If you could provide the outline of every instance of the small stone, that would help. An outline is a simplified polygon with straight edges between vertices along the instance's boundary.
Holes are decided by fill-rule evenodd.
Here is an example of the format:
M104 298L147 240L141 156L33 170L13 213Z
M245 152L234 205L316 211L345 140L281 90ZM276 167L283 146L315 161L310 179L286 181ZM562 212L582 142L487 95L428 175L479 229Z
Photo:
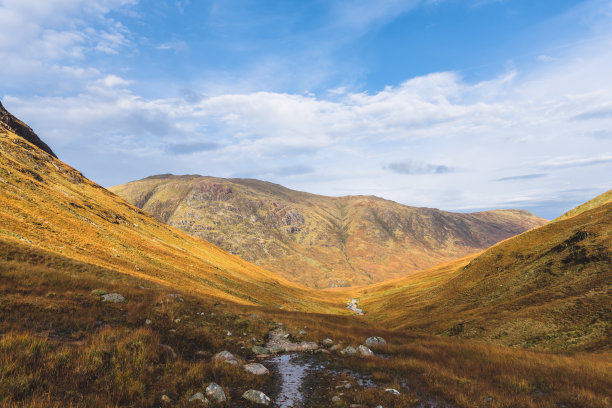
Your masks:
M366 339L366 346L368 347L372 347L378 345L382 345L386 344L386 341L381 337L377 336L373 336Z
M357 350L361 356L373 356L374 354L368 347L361 345L359 345Z
M385 393L386 392L390 393L394 395L399 395L401 394L398 390L390 388L386 388L388 389L385 389Z
M150 325L152 324L152 320L150 319L146 319L145 322L145 324Z
M332 397L332 402L336 403L341 401L340 397L336 395Z
M231 330L230 332L229 329L226 333L226 334L228 337L232 336Z
M298 335L302 336L300 335L305 335L306 333L306 331L302 329L302 331L301 329L298 333Z
M178 324L179 322L180 324L181 319L180 318L176 318L175 320L174 318L174 322Z
M200 392L197 393L193 395L189 398L189 402L199 401L205 404L208 404L209 402L207 398Z
M227 399L224 391L222 387L217 384L213 382L209 384L205 391L207 397L212 399L213 400L218 403L221 403L226 402Z
M238 366L240 364L238 358L228 351L225 350L214 355L212 359L215 364L219 364L224 363L230 364Z
M325 346L330 346L335 342L332 339L328 338L327 338L323 340L322 343Z
M330 347L330 351L336 351L342 348L341 347L339 344L335 344L337 345L332 345L334 346Z
M268 348L255 345L257 346L254 346L250 349L257 355L261 355L270 354L270 350Z
M353 347L351 346L349 346L339 352L343 355L347 355L351 356L357 354L357 350Z
M161 401L162 402L166 404L170 403L172 401L169 396L164 394L165 395L162 395L160 399Z
M263 392L255 390L247 390L241 397L253 403L267 406L270 404L271 400L268 396L263 393Z
M286 334L282 337L286 338L289 338L290 334Z
M103 295L102 294L101 298L103 302L107 302L118 303L125 302L125 300L124 296L118 293L111 293Z
M256 375L262 375L269 374L269 370L266 367L259 363L251 363L243 366L244 370L248 372L249 373Z

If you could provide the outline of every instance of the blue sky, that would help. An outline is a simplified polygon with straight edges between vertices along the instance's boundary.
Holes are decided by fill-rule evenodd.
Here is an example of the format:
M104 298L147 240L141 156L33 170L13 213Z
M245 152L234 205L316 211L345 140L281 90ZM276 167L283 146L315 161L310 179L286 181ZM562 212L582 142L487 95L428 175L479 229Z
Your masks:
M465 211L498 208L526 208L548 219L612 187L612 1L440 0L266 1L140 0L0 0L0 98L8 109L31 125L62 159L104 187L160 173L201 174L224 177L250 177L273 181L295 189L328 195L373 194L410 205Z

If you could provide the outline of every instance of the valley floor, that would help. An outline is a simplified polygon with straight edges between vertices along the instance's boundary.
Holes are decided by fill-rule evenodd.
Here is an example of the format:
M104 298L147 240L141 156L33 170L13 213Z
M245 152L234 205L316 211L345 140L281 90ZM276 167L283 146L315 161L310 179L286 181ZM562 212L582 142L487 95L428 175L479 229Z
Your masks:
M272 398L277 406L288 406L281 390L287 379L273 358L262 362L272 371L269 375L255 376L234 365L213 363L211 356L226 349L244 361L259 361L251 347L263 346L272 330L282 326L292 341L321 341L328 337L341 347L362 345L368 336L383 336L388 344L374 349L375 356L367 357L342 355L336 351L300 354L290 357L276 357L307 368L301 384L302 407L348 407L352 404L368 407L411 407L433 402L439 406L609 407L612 403L609 391L612 387L612 356L608 353L555 354L488 345L472 341L421 334L404 330L386 330L360 316L314 314L243 306L175 291L171 288L13 243L0 241L0 406L66 407L119 406L198 406L189 398L213 381L223 387L230 401L225 406L251 406L240 397L248 389L261 390ZM121 293L127 301L118 303L100 301L100 293ZM388 388L397 389L401 395L386 392ZM170 402L162 403L164 394Z

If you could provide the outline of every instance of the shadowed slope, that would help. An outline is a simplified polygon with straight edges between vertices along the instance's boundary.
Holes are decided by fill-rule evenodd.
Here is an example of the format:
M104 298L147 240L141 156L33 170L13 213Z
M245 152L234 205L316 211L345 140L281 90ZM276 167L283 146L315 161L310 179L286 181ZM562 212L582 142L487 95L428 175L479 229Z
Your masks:
M288 282L263 269L225 252L213 245L169 227L87 179L77 171L12 132L9 126L1 126L0 134L0 239L25 243L80 261L111 269L206 296L212 296L246 304L255 304L303 310L323 310L327 307L314 300L319 295L311 290Z
M467 214L455 214L434 209L410 207L372 196L327 197L291 190L276 184L250 179L226 179L198 176L159 175L110 188L117 194L170 225L212 242L229 251L278 273L286 278L315 287L330 287L372 283L405 275L488 247L502 240L547 222L525 211L501 210Z
M561 221L551 223L500 243L472 259L466 258L407 278L360 290L361 304L371 319L379 320L392 327L410 327L447 335L481 339L500 344L553 349L577 348L598 350L611 348L612 328L612 203L608 202Z

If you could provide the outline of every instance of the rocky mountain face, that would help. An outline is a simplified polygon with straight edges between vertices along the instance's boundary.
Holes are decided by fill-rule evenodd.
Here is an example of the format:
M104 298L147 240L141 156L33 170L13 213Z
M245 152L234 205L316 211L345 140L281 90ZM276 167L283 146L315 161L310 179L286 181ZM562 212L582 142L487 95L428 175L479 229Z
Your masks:
M545 220L526 211L500 210L466 214L451 213L435 209L410 207L372 196L327 197L291 190L275 184L251 179L225 179L192 175L184 176L160 175L110 188L116 194L159 219L192 235L202 238L291 280L319 288L367 284L402 276L487 248L502 240L544 224Z
M47 144L41 140L31 128L8 112L0 101L0 129L11 132L33 144L52 156L57 157Z

